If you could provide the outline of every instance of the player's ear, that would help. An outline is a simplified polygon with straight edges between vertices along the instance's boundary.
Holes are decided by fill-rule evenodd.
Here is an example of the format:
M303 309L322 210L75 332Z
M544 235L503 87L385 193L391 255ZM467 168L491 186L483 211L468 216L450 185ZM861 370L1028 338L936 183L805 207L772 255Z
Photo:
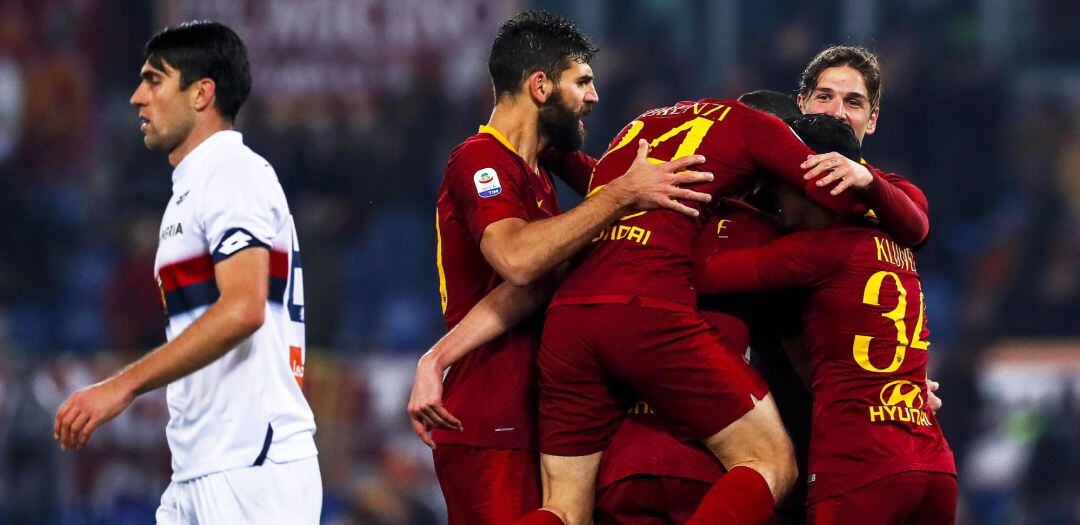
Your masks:
M194 82L190 88L192 92L192 96L191 101L193 109L198 112L204 111L212 105L216 91L216 84L211 78L203 78Z
M542 71L535 71L526 79L526 85L530 95L537 103L544 104L554 89L554 85L551 79Z
M880 106L876 106L871 112L868 121L865 132L866 135L872 135L876 129L876 124L878 120L880 111Z

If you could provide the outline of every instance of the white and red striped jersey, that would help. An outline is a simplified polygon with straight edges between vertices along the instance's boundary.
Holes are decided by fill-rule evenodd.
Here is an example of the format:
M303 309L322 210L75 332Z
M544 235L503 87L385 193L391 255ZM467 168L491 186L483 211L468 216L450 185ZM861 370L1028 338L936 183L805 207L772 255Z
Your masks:
M187 155L173 171L173 192L163 217L155 270L168 320L166 334L170 341L190 326L219 296L213 266L246 248L258 247L270 250L269 294L263 326L212 364L167 385L167 399L170 417L166 432L172 456L173 479L180 482L223 470L262 464L266 459L279 463L315 456L313 415L301 390L305 349L303 284L299 244L286 198L274 171L268 162L244 145L240 132L220 131L207 138Z

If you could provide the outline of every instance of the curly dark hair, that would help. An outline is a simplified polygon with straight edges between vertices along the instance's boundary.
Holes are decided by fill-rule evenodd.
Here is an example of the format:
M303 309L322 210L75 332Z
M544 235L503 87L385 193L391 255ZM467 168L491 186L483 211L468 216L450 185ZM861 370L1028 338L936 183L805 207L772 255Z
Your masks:
M536 71L542 71L556 83L563 71L570 67L570 60L588 64L598 50L590 39L582 33L572 21L559 15L545 11L525 11L506 21L500 28L492 45L488 62L488 66L497 101L505 95L515 93L525 79Z

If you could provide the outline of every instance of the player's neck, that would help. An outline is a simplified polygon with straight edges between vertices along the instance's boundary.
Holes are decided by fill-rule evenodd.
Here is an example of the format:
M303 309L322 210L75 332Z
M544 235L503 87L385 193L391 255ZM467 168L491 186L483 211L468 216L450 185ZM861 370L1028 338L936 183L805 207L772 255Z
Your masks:
M219 118L198 121L187 138L178 146L169 152L168 159L171 166L175 168L187 155L208 138L219 131L228 130L232 129L231 124Z
M800 202L790 204L785 210L785 218L783 220L786 226L796 230L809 230L822 229L830 226L838 221L838 217L819 205L812 202L808 199L804 199Z
M819 205L814 204L808 209L803 218L803 222L807 229L823 229L839 222L839 216L835 215Z
M499 131L506 139L517 154L523 158L535 172L538 166L538 153L546 144L546 140L542 139L538 132L538 113L534 105L525 100L510 100L496 104L487 125Z

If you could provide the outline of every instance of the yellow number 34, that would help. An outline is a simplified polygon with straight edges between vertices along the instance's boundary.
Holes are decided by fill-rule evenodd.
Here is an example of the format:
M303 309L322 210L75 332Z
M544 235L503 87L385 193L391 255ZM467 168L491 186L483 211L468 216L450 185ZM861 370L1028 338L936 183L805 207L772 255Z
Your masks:
M908 348L927 350L929 345L928 341L919 340L924 325L925 309L923 294L919 291L919 313L914 332L909 341L906 328L905 319L907 308L907 292L900 279L895 273L887 271L878 271L870 277L865 286L862 300L865 305L880 306L880 290L886 277L891 278L894 282L899 294L896 307L881 315L894 322L897 332L897 344L894 355L887 367L883 368L878 368L870 361L869 350L873 336L855 335L853 347L853 355L856 362L865 370L877 373L888 373L896 371L904 361Z

